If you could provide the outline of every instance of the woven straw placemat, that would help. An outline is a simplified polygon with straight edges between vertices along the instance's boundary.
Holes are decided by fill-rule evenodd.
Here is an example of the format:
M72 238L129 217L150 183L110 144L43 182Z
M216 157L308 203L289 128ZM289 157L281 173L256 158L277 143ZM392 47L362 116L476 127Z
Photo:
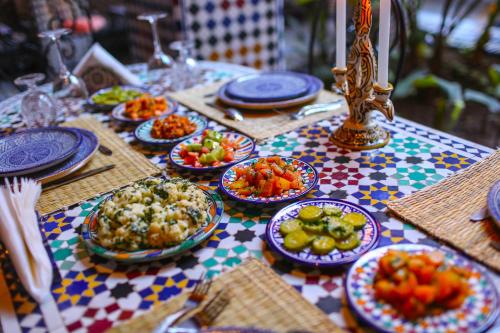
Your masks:
M212 295L223 287L229 292L230 302L212 325L219 327L227 326L250 327L272 330L279 333L294 330L306 330L313 333L339 333L344 331L332 323L330 319L320 310L303 298L293 287L289 285L268 267L262 264L257 259L253 258L215 279L211 289L210 295ZM189 293L184 293L157 307L147 313L131 320L120 326L111 329L106 332L110 333L141 332L151 332L165 316L180 309Z
M37 205L37 209L41 215L43 215L94 197L99 194L108 192L138 180L161 172L161 170L152 163L142 154L136 151L122 139L112 130L104 127L99 121L92 117L81 117L76 120L62 124L64 126L83 128L92 131L99 139L101 143L113 151L112 155L108 156L104 155L98 151L87 164L73 175L90 170L111 164L116 166L112 169L59 187L48 191L43 191Z
M472 222L468 219L475 212L486 205L487 194L494 182L500 179L500 151L496 151L485 159L463 170L436 184L401 199L388 203L389 210L404 220L409 222L426 231L433 236L454 246L494 269L500 272L500 252L490 245L490 241L500 241L500 233L496 230L493 222L489 219L479 222Z
M171 97L175 99L180 103L216 121L241 132L257 140L261 140L285 133L300 127L314 123L324 119L327 119L347 111L347 107L345 104L333 111L311 115L299 120L291 120L290 115L300 109L302 106L285 109L281 109L277 111L268 110L262 111L254 111L246 110L242 112L245 118L245 121L236 121L226 118L223 112L204 104L207 102L214 102L215 97L204 97L205 95L214 93L219 89L224 82L219 82L212 84L180 91L170 94ZM343 97L323 89L316 99L307 104L334 102Z

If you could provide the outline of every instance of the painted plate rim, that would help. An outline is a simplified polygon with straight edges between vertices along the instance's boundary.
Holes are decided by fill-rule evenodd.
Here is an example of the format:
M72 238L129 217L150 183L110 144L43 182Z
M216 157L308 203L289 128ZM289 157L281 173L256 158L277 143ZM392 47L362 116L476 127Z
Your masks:
M293 157L280 157L283 159L290 159L294 160L299 161L304 164L311 168L314 174L314 180L310 187L303 192L286 198L277 200L261 199L254 199L254 200L238 197L233 194L225 187L223 183L223 179L226 174L229 170L234 168L238 166L239 164L246 163L250 161L258 159L264 157L255 157L250 159L246 159L234 164L224 171L220 177L218 183L219 187L223 193L232 199L236 201L252 204L275 204L287 202L301 197L305 195L311 191L318 184L319 178L317 170L309 163Z
M160 139L150 138L152 139L142 137L139 133L142 128L148 126L151 122L152 124L157 118L147 120L138 126L134 131L134 135L137 140L144 144L151 145L159 146L168 145L172 145L180 142L184 140L188 139L201 133L207 128L208 122L206 118L196 115L189 115L185 116L192 121L191 119L198 119L201 125L200 127L196 129L193 133L174 139ZM165 114L157 119L161 119L169 115Z
M273 215L267 224L265 233L266 237L266 242L270 247L273 250L292 262L311 267L330 268L346 265L356 261L365 254L370 252L377 247L380 241L381 233L381 226L379 221L365 208L357 204L345 200L329 198L313 198L295 202L282 208ZM328 262L321 262L311 263L295 257L291 254L279 244L277 244L272 236L272 228L277 223L276 220L277 216L286 210L294 206L317 202L319 201L323 201L345 205L350 205L361 211L373 221L374 227L374 235L370 245L362 252L346 258L340 261Z
M52 126L47 127L30 129L29 129L14 133L10 135L4 137L0 139L0 140L7 139L12 139L12 137L25 135L27 133L31 133L52 131L56 131L70 133L75 136L75 141L72 146L68 148L65 152L61 154L57 157L52 159L45 163L40 164L33 166L20 168L16 170L12 171L4 172L0 172L0 177L10 177L24 175L41 171L49 168L67 159L75 154L82 141L82 137L79 131L73 128L68 127Z
M244 161L248 159L255 150L256 145L254 140L248 136L237 132L227 131L218 131L219 133L224 134L235 134L239 136L247 138L252 144L252 148L248 154L244 157L242 159L218 166L217 167L209 166L199 168L186 165L182 165L175 162L173 158L173 155L180 145L185 144L185 141L192 140L202 134L198 134L188 138L176 144L171 150L169 154L169 158L171 163L176 167L187 170L204 172L205 171L210 171L228 168L236 164Z
M303 73L299 73L291 71L270 71L258 73L250 74L238 77L232 80L226 84L225 92L228 97L233 99L251 103L264 103L277 102L294 99L301 97L307 94L311 88L312 82L310 76ZM257 78L260 78L272 75L277 75L288 76L296 78L300 78L306 85L300 92L290 93L286 95L275 97L251 97L239 96L231 91L231 87L239 83Z
M163 96L167 101L168 110L160 115L158 116L147 118L132 119L124 116L124 111L125 103L121 103L113 107L111 115L114 120L119 121L124 123L135 124L139 124L151 120L157 119L168 115L174 113L178 110L178 103L171 98L167 96Z
M500 313L499 307L500 303L499 294L488 271L472 260L456 252L444 248L423 244L412 244L406 243L404 244L393 244L377 248L364 254L349 268L343 281L344 290L349 307L356 315L360 319L371 327L376 329L381 332L386 333L397 333L394 331L388 330L375 324L370 318L366 317L364 312L360 311L355 305L349 292L348 283L350 278L354 271L366 256L370 256L369 260L373 256L377 256L381 253L390 249L409 250L428 250L430 251L437 250L451 254L464 260L483 275L487 282L492 286L497 304L497 306L491 306L495 309L492 315L487 319L485 323L473 331L467 331L470 333L482 333L487 331L494 324Z
M310 76L311 81L311 85L308 92L303 96L293 99L276 102L262 103L251 103L229 97L225 92L226 84L220 87L217 93L217 98L224 104L239 108L250 110L256 110L267 111L274 108L286 108L298 105L304 104L316 98L322 90L324 86L323 82L318 78L314 76Z
M179 255L200 244L211 236L217 228L221 221L224 211L224 204L222 199L217 192L207 187L192 183L203 191L207 198L213 202L215 210L215 214L209 223L205 226L200 227L196 232L181 243L172 247L160 249L150 249L134 251L117 251L103 247L98 243L92 235L92 231L90 225L96 217L100 207L103 202L112 198L114 193L107 196L96 205L88 215L82 225L81 236L88 250L93 254L103 257L107 259L125 263L134 263L155 261ZM181 249L182 245L187 241L191 240L199 234L200 238L188 246ZM211 228L207 231L202 231L209 226Z

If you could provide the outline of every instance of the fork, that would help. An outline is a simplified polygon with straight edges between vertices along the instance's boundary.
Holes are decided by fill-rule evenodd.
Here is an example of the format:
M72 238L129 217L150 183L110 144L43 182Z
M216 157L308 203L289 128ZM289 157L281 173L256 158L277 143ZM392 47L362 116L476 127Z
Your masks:
M188 312L197 307L207 296L212 284L212 280L203 281L205 274L203 273L199 278L198 282L186 301L181 310L169 315L154 329L153 333L161 333L166 331L169 327L173 325Z
M215 295L203 308L192 317L188 318L181 322L179 326L169 328L167 332L169 333L174 332L179 332L179 329L183 329L202 328L210 326L220 314L224 310L228 304L230 300L228 293L225 289L220 289Z

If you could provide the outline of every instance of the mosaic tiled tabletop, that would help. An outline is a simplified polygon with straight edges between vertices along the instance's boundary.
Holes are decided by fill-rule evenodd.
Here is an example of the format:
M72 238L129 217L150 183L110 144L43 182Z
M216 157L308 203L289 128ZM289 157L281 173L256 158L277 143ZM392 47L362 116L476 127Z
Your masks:
M56 267L56 276L52 291L68 331L81 331L100 332L140 314L192 286L203 271L209 278L239 264L249 256L257 257L269 265L308 300L318 306L339 326L353 329L358 326L343 298L342 277L346 270L319 271L296 266L280 258L266 247L264 236L269 217L283 205L265 209L233 202L225 197L225 212L219 227L208 241L179 257L146 264L126 265L89 255L78 235L85 217L100 199L96 199L43 218L41 224ZM411 226L389 217L384 213L387 202L431 185L485 157L491 153L489 149L399 118L392 123L379 119L392 135L392 141L385 147L376 151L356 152L336 147L327 140L330 132L343 121L343 117L335 117L271 139L257 145L254 156L266 156L274 154L299 158L312 164L319 173L319 184L307 197L328 197L347 200L361 205L373 213L383 226L380 246L399 243L437 244ZM1 261L6 280L10 289L19 324L23 331L44 332L47 328L37 305L23 290L7 257L3 255ZM202 184L216 187L219 174L192 175L172 168L168 163L167 153L163 151L151 151L135 142L130 128L122 128L112 124L126 141L146 154L153 162L166 169L169 175L185 177ZM0 105L0 128L8 129L19 124L17 98ZM209 81L237 74L236 67L230 70L216 66L204 77ZM209 127L216 129L225 129L211 120ZM110 121L107 116L95 114L104 122ZM182 108L181 112L193 112Z

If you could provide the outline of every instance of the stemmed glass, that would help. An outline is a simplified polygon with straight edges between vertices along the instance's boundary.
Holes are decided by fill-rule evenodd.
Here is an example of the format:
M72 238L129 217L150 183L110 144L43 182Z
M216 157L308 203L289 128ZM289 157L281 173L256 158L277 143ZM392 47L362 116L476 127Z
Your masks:
M159 12L157 13L152 13L142 14L137 17L137 19L147 21L150 23L152 30L154 48L154 52L148 61L147 67L149 76L153 70L160 70L171 69L174 64L172 58L163 52L160 42L157 26L157 20L167 17L167 13Z
M63 62L60 46L60 37L71 32L69 29L56 29L42 32L37 35L41 38L48 38L56 47L56 56L59 68L59 73L53 83L53 91L55 96L59 98L79 98L88 99L88 92L84 82L79 78L71 73Z
M37 83L43 81L46 75L39 73L33 73L16 78L14 83L19 86L27 86L27 91L21 102L21 115L25 124L29 128L44 127L54 125L56 124L58 113L58 108L51 96L37 88Z
M184 40L178 40L180 41L175 41L170 44L170 49L174 50L178 52L178 57L175 64L175 78L172 83L174 91L175 90L190 88L196 84L201 74L201 71L198 65L196 60L191 55L194 48L194 44L192 41Z

